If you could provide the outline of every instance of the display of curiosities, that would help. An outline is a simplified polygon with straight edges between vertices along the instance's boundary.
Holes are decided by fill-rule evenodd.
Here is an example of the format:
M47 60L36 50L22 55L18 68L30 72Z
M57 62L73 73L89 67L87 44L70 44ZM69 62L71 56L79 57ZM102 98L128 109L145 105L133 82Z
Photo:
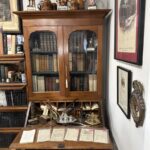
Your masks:
M84 9L84 0L58 0L57 3L57 9L60 10L77 10Z
M90 9L106 9L107 7L107 2L108 4L107 0L43 0L39 1L39 2L37 5L35 0L28 0L27 10L29 11L33 11L37 9L42 11L53 10L73 10Z
M95 102L90 107L89 103L84 102L86 103L85 104L81 106L77 106L74 102L68 104L68 106L63 105L66 103L61 103L59 107L54 103L44 102L46 103L40 104L39 108L41 113L38 117L36 115L32 116L32 119L30 119L29 118L28 123L32 124L36 123L45 124L49 123L52 124L55 122L55 124L69 125L69 124L73 125L86 126L90 126L97 125L101 123L99 115L100 114L96 111L99 110L99 104ZM38 113L34 112L36 113L34 114L40 114Z
M47 11L48 10L77 10L84 9L85 4L84 0L50 0L52 1L48 0L41 0L38 4L37 6L39 10Z

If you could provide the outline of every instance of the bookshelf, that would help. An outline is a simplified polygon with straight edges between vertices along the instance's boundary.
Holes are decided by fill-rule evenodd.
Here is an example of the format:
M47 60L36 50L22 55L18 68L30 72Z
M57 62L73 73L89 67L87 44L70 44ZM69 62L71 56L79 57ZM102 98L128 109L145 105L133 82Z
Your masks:
M0 64L17 64L23 61L24 61L24 54L14 54L8 55L4 54L6 55L0 55Z
M26 68L27 72L28 90L29 100L33 101L37 101L54 100L59 102L63 99L70 101L76 99L81 100L86 99L87 101L98 100L104 100L103 86L102 88L104 78L103 71L105 67L102 61L104 55L103 52L104 37L105 17L112 11L108 9L106 10L90 10L68 11L54 11L44 12L46 11L38 12L29 12L25 11L13 12L18 15L23 19L24 39L25 39L24 44L26 59L27 66ZM76 18L76 21L73 19Z
M9 43L6 42L8 33L7 34L0 32L0 43L4 44L0 47L0 89L2 96L1 94L0 109L0 149L4 149L8 147L15 137L19 132L24 125L26 115L27 107L26 86L26 82L22 82L22 78L21 77L24 70L25 65L24 58L25 56L23 52L19 53L15 50L17 47L17 41L14 41L13 42L12 48L13 53L9 54L8 53L8 44L11 44L12 41L9 41ZM9 38L12 36L13 39L16 40L17 36L18 35L13 35L9 34Z
M97 114L102 122L101 126L105 126L104 121L103 113L105 108L104 108L103 104L105 100L105 96L103 84L105 83L106 71L103 70L106 69L106 49L104 49L105 41L104 42L105 36L106 20L112 11L108 9L103 10L89 10L53 11L23 11L13 12L16 14L23 20L24 39L25 58L26 64L27 82L28 99L34 103L38 102L40 104L44 103L48 103L55 108L58 114L63 114L58 110L62 106L67 108L69 104L76 100L74 104L76 108L74 114L79 114L75 116L79 120L81 113ZM92 106L96 103L100 106L96 110L92 110Z

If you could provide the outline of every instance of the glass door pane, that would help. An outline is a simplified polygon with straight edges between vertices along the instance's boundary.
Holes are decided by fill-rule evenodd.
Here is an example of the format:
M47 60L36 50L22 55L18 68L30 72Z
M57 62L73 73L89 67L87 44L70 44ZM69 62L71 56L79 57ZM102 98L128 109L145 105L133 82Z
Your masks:
M59 91L59 80L58 61L58 56L57 41L55 33L50 31L35 31L37 32L33 32L30 36L30 50L31 62L32 80L32 86L33 92L55 91Z
M70 90L73 91L97 91L97 36L95 32L88 30L77 30L79 31L72 32L69 38L69 66L70 84Z

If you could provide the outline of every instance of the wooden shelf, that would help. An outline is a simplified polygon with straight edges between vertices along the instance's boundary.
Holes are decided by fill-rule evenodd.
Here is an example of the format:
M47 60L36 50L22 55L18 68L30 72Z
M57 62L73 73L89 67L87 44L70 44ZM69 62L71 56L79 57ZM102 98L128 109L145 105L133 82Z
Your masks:
M71 71L70 74L73 75L83 75L96 74L98 72L94 71L93 72L91 71L92 72L87 71Z
M0 83L0 90L19 90L23 89L26 85L26 83Z
M47 18L88 18L90 14L91 18L96 16L95 15L95 14L100 18L104 18L105 16L111 12L111 10L109 9L98 9L94 10L69 10L65 11L60 10L54 11L55 10L43 11L15 11L14 13L20 16L20 17L26 19L24 18L29 18L29 16L31 17L32 15L32 19L39 18L44 18L42 17Z
M0 132L3 133L17 133L22 129L18 127L12 127L10 128L0 128Z
M44 54L42 55L46 54L44 55L52 54L50 55L54 54L57 54L59 52L55 51L50 52L52 51L48 52L38 51L32 51L31 54Z
M26 106L2 106L4 107L0 107L0 112L16 112L25 111L29 108Z
M8 55L0 55L0 64L16 64L21 62L24 61L24 54L12 54L10 55L6 54Z
M51 75L58 76L60 74L57 72L47 71L49 72L33 72L32 75Z

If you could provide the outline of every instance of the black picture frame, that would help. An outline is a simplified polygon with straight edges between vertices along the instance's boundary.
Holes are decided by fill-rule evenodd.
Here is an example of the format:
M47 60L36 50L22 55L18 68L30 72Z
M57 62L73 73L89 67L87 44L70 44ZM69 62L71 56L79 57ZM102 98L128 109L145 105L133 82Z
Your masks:
M3 29L3 33L21 34L22 34L22 24L21 20L17 15L12 12L17 11L19 11L23 9L23 5L22 1L18 0L13 0L13 3L11 0L7 0L7 2L5 1L0 2L1 7L0 10L1 8L3 12L4 10L4 12L1 13L5 16L6 13L7 15L7 12L10 13L11 19L5 20L2 19L3 16L1 14L0 18L1 17L0 25ZM9 10L5 12L5 11L4 6ZM9 5L8 7L6 6Z
M127 0L129 1L121 0L115 0L115 50L114 57L115 59L130 63L138 65L142 65L143 45L144 30L144 26L145 6L145 0Z
M130 70L123 68L119 66L117 66L117 103L120 108L127 118L130 119L130 106L129 101L131 94L131 84L132 86L131 82L132 74Z

